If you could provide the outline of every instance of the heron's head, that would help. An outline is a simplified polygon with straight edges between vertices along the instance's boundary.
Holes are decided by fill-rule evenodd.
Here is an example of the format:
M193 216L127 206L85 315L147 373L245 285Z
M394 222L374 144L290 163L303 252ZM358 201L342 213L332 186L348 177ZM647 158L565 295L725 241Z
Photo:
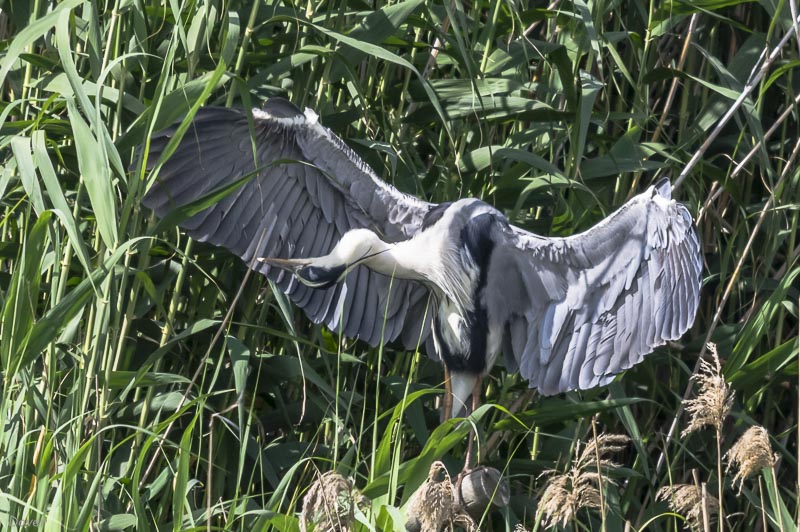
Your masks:
M364 260L374 256L374 250L378 237L371 231L364 229L356 229L345 233L329 255L315 258L292 259L263 258L259 261L290 271L304 285L314 288L326 289L343 280L347 274L351 270Z
M345 264L335 265L329 265L323 260L328 257L321 257L310 259L289 259L267 258L258 259L259 261L291 272L302 284L314 288L325 289L334 285L343 279L347 273L347 268Z

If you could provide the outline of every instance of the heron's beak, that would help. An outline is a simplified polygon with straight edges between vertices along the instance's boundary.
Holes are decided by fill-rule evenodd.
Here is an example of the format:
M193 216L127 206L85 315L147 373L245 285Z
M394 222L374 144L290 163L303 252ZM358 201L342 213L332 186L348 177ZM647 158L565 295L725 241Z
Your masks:
M317 259L289 259L267 258L260 258L259 261L291 272L301 283L312 288L328 288L334 285L343 279L347 272L347 269L345 265L330 267L315 266L314 263Z
M292 259L270 258L259 258L258 261L273 266L295 273L301 268L309 266L313 260L309 259Z

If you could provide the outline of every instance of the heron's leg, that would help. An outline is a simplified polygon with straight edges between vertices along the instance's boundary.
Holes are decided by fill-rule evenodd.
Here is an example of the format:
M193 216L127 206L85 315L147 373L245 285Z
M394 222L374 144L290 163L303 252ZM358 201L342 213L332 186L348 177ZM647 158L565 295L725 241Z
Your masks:
M472 465L472 458L475 439L477 436L476 430L471 429L468 439L468 444L463 471L465 472L471 469ZM482 384L483 376L479 376L477 379L473 388L472 395L471 409L470 413L475 412L480 405L480 396L482 389Z
M453 399L451 377L448 367L444 364L445 386L445 392L442 403L442 411L440 415L440 421L443 423L452 416Z

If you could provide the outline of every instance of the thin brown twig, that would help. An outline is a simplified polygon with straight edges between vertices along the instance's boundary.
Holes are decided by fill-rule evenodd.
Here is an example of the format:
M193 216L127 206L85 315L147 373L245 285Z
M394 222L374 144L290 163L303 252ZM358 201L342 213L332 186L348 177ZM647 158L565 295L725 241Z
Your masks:
M436 63L440 50L443 45L442 37L437 36L432 47L430 55L422 73L422 77L426 79L428 78ZM446 34L449 28L450 22L449 17L446 17L442 24L442 35ZM452 1L451 5L455 3Z
M761 505L761 515L762 519L760 524L762 529L767 529L767 522L768 522L766 514L766 503L764 497L763 489L763 485L761 477L759 475L758 480L758 486L759 494Z
M706 482L701 484L702 502L702 513L704 532L710 532L710 519L708 505L708 499L707 486Z
M601 466L602 462L600 454L600 445L598 440L598 436L596 424L597 415L593 416L591 421L594 444L595 457L598 479L602 479L602 471ZM600 484L598 488L601 519L601 531L606 532L606 523L605 504L602 484Z
M718 508L718 531L723 532L723 521L725 517L723 505L723 481L724 483L722 468L722 461L721 440L722 436L721 427L715 427L717 458L717 486Z

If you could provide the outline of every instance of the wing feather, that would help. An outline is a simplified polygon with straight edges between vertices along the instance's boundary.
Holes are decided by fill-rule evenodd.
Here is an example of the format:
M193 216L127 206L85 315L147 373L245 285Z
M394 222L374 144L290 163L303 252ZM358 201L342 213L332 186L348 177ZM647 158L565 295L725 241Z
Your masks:
M433 205L404 194L377 178L373 171L337 136L321 125L313 111L302 112L286 101L275 97L250 114L241 110L211 107L200 109L172 156L162 161L167 145L177 132L177 125L158 134L150 141L149 169L159 167L157 177L142 202L161 217L243 177L253 177L216 204L180 222L191 237L225 247L251 265L254 257L297 258L327 255L347 230L366 226L393 241L406 240L421 230L423 219ZM386 319L385 342L400 338L408 348L416 346L422 329L424 345L431 323L414 314L428 297L427 288L415 282L396 279L391 282L392 294L387 294L390 279L358 266L341 284L322 291L306 287L284 272L258 262L253 267L278 285L314 321L337 331L343 311L345 334L378 345ZM390 297L388 313L385 297Z
M367 303L364 308L375 308L380 314L380 318L371 318L365 315L362 319L362 328L368 329L371 325L371 331L366 338L368 342L374 345L380 343L381 332L384 327L384 308L381 308L380 302L381 302L380 292L389 287L382 286L383 284L382 279L371 279L375 287L367 292Z
M656 347L681 336L691 325L698 307L702 264L699 241L690 215L685 207L671 199L671 185L662 181L633 199L589 231L567 238L543 238L511 226L497 225L494 242L501 242L492 256L485 299L497 327L503 327L507 336L502 342L511 352L523 377L546 395L608 383L615 375L639 362Z

